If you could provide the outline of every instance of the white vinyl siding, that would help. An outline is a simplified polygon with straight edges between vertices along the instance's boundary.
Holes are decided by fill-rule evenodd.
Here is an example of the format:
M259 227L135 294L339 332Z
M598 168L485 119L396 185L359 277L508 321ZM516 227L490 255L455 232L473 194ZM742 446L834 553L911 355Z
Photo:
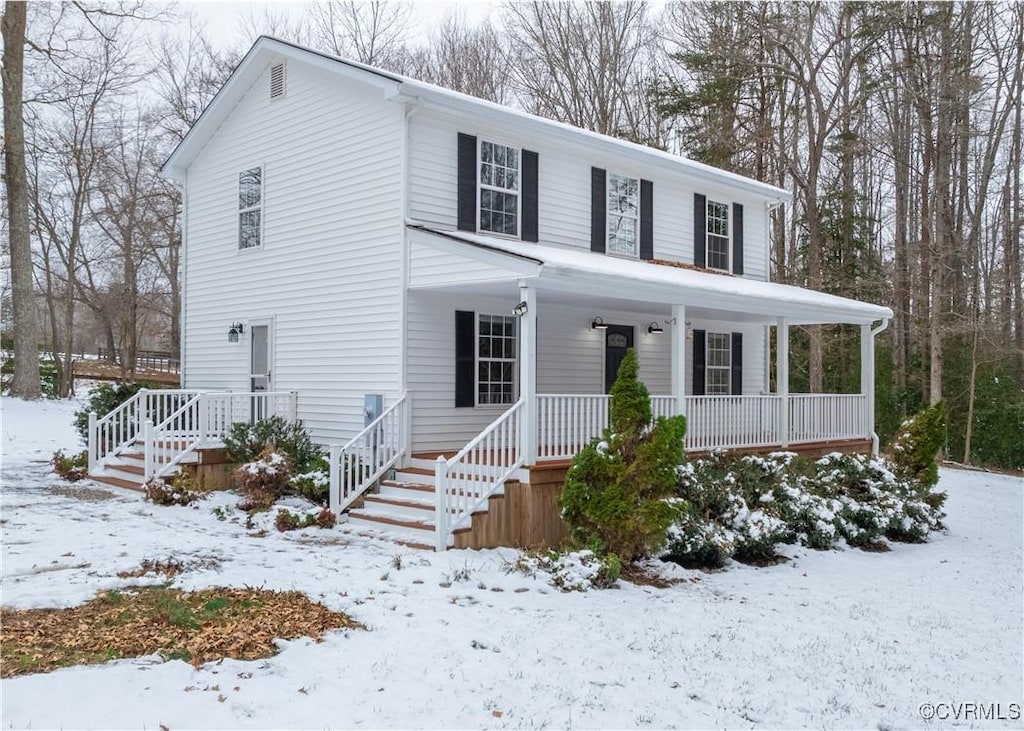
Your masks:
M447 116L436 110L421 109L410 118L409 217L430 227L454 231L457 226L457 136L460 131L486 140L499 139L508 145L537 151L539 159L538 194L538 233L540 243L590 251L591 231L591 167L600 167L610 172L627 170L654 183L653 220L654 258L694 263L693 192L704 192L711 200L744 203L744 277L766 280L766 214L765 199L732 190L726 185L712 186L683 172L673 176L658 166L647 171L637 157L625 151L620 155L598 154L582 140L578 145L523 133L513 122L506 125L478 122L463 117Z
M252 86L187 171L186 191L187 219L184 290L185 388L249 390L249 326L256 320L273 320L273 385L278 390L298 392L298 413L318 442L327 443L348 439L363 427L363 394L382 393L388 405L400 394L403 217L401 207L403 109L362 84L296 63L290 64L287 96L269 100L269 67ZM238 250L238 172L252 168L254 157L262 162L262 201L264 213L261 256L251 257ZM228 344L226 333L234 321L246 324L241 344Z

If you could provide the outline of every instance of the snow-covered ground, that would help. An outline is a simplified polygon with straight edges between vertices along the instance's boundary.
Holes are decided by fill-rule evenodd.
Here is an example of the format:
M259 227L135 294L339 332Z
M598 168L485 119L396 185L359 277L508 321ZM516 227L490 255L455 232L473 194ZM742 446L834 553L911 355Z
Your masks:
M3 728L101 727L154 728L555 727L897 727L1022 727L1022 594L1024 480L1000 475L943 470L941 487L949 491L947 530L924 545L894 545L891 553L789 551L793 561L767 569L735 565L712 575L669 567L664 571L684 581L665 590L621 582L617 589L563 595L542 580L504 572L515 551L421 552L318 529L257 537L224 493L187 509L151 506L138 495L86 482L68 486L49 473L46 460L55 448L76 448L77 438L68 424L74 405L3 400L3 604L15 607L62 607L82 602L99 590L126 585L116 572L137 567L142 558L216 558L220 566L178 576L176 586L250 585L299 590L367 624L370 630L332 633L322 643L289 641L274 658L253 662L226 660L196 669L183 662L144 658L4 680L1 684ZM989 721L962 704L974 703L1004 717ZM928 722L919 711L930 703L939 717Z

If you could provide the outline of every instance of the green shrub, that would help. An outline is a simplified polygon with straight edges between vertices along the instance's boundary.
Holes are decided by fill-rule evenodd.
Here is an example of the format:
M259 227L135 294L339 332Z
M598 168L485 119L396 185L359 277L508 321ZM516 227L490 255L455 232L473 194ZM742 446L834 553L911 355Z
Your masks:
M621 365L611 393L610 425L600 440L595 439L573 459L560 500L562 515L576 544L596 547L602 553L613 553L626 562L648 555L663 545L673 512L665 500L675 489L677 467L683 459L684 417L661 418L652 427L649 395L645 385L637 379L638 363L635 351L630 350Z
M327 505L329 498L329 482L330 465L327 457L321 454L314 459L311 468L307 472L291 475L290 484L299 494L312 502L322 505Z
M52 455L50 463L54 472L64 479L70 481L74 482L88 477L88 451L84 450L77 454L67 455L61 450L59 450Z
M933 487L938 481L937 456L945 443L946 435L946 423L944 405L940 402L923 410L903 423L900 427L889 448L889 456L897 476L915 481L927 488Z
M88 444L88 425L90 412L94 412L99 417L104 416L135 396L141 390L147 386L143 383L135 383L117 382L115 383L102 383L90 389L87 401L83 407L74 412L74 426L84 444Z
M813 549L828 550L842 540L854 547L877 547L883 537L898 541L924 541L929 532L941 527L943 494L911 479L899 478L884 460L858 455L831 454L814 461L783 453L762 457L714 453L680 469L678 493L669 503L675 513L664 558L691 568L719 568L729 559L758 563L773 560L779 543L797 543Z
M172 505L184 506L205 498L206 494L198 489L193 478L186 473L182 472L177 474L168 482L160 478L151 478L144 486L145 497L155 504L167 506Z
M291 469L296 473L305 473L318 468L318 459L322 456L320 448L315 445L301 421L290 422L278 415L252 423L234 423L223 440L229 458L235 463L244 463L256 461L269 448L286 457Z

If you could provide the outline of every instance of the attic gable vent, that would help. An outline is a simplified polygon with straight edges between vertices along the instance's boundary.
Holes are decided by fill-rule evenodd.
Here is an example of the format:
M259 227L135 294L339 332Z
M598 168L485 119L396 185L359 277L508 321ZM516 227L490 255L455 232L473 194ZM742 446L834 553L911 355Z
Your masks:
M283 96L285 92L285 63L280 63L272 66L270 70L270 98L273 99Z

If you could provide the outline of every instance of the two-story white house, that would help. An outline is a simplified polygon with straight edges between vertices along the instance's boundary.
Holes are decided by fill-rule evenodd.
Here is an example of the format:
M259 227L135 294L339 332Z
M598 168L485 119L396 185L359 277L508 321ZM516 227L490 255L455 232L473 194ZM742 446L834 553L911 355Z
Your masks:
M538 513L552 508L567 460L606 425L609 389L626 350L635 347L656 415L687 415L687 448L873 447L873 326L892 317L889 308L769 282L769 212L790 198L787 191L670 154L573 127L263 36L257 42L165 165L165 173L180 184L184 199L182 383L199 426L194 448L215 439L226 423L283 408L302 419L317 441L333 446L332 504L340 509L361 498L364 506L352 515L438 546L535 542ZM788 390L788 328L813 323L857 323L862 331L862 392L857 394L790 394ZM491 538L457 539L486 510L502 524L483 529ZM777 332L777 389L770 389L770 330ZM160 471L175 459L156 454L145 470ZM494 508L513 482L523 497ZM167 443L186 444L179 415ZM399 476L372 495L362 495L396 468ZM153 440L172 429L151 424Z

